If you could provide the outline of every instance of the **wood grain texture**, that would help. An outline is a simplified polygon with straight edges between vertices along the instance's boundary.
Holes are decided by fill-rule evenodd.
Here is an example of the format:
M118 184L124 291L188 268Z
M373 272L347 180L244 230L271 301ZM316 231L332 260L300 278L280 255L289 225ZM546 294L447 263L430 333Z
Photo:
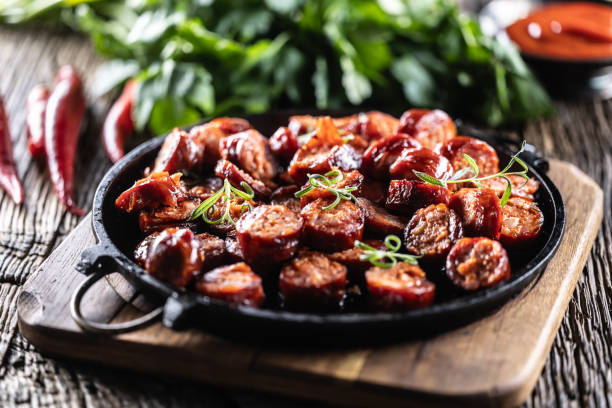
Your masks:
M33 278L26 283L18 304L20 331L35 345L46 352L159 374L164 373L217 384L267 390L357 406L381 405L386 406L454 406L459 403L468 403L473 406L513 406L525 400L537 380L585 262L601 221L603 204L602 190L573 165L554 160L549 173L566 201L567 230L557 254L536 283L489 316L462 328L429 338L397 345L345 350L281 349L258 348L212 337L198 330L174 332L158 323L145 329L115 337L87 335L76 328L69 314L69 300L74 288L85 278L72 271L81 251L94 243L89 217L85 218L75 230L46 260ZM127 320L141 313L125 303L134 294L128 293L125 299L119 296L106 281L101 281L84 300L86 316L102 322Z
M0 370L0 405L51 406L62 405L131 406L283 407L290 405L296 407L315 406L311 403L262 394L233 390L229 391L177 381L120 372L116 370L42 357L15 329L15 295L18 289L51 251L79 221L64 212L55 197L45 169L31 162L25 146L25 100L30 87L41 81L50 82L58 66L69 61L90 75L99 62L85 39L46 31L0 28L0 90L7 103L19 172L24 181L27 197L23 207L17 208L0 193L0 289L0 297L0 356L4 357ZM547 156L570 161L586 172L604 190L605 206L604 221L536 387L526 403L528 407L555 406L612 406L612 309L612 211L612 101L588 101L577 103L557 102L558 115L517 130ZM99 151L97 132L91 131L81 139L77 192L77 204L88 208L95 186L109 164ZM108 106L106 100L93 99L90 93L89 100L95 118L99 119ZM464 3L479 3L471 0Z

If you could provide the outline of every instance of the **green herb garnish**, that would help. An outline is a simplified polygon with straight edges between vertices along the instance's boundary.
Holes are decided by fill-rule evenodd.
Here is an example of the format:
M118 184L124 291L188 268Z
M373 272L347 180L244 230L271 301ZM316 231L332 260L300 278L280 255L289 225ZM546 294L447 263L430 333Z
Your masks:
M337 198L329 205L322 208L322 210L328 210L334 207L342 200L349 200L356 201L356 197L351 193L358 188L353 186L338 188L333 186L345 178L340 170L333 170L324 174L308 174L308 186L295 193L295 198L300 198L317 188L323 189L329 192Z
M388 235L384 241L385 246L389 249L389 251L376 249L360 241L355 241L354 246L363 250L364 254L359 257L363 261L367 261L376 266L383 268L392 268L399 262L405 262L412 265L418 265L417 259L421 258L423 256L418 256L406 254L402 254L397 252L401 247L401 239L395 235Z
M241 187L246 191L242 191L231 185L229 181L225 178L223 187L218 191L199 205L193 212L189 220L194 220L200 217L208 224L217 225L235 225L235 221L232 219L230 211L230 202L232 198L238 197L248 201L254 199L254 192L250 186L245 182L241 182ZM225 206L223 214L217 220L212 220L208 217L215 213L216 209L215 204L220 200ZM242 205L242 212L253 209L248 202Z
M414 170L413 173L421 180L426 183L445 187L449 184L465 183L470 182L481 188L480 181L499 177L506 181L507 186L500 200L501 207L504 207L511 196L512 190L512 184L510 180L507 176L512 175L520 176L526 180L524 184L529 180L528 174L528 169L526 165L518 156L524 151L525 145L525 141L523 141L520 150L512 156L506 167L501 171L493 175L478 177L479 173L479 169L474 159L465 153L463 155L464 159L468 162L469 166L458 171L448 180L440 180L426 173ZM510 172L509 170L516 161L524 170L516 172ZM461 178L471 172L474 176L467 178Z

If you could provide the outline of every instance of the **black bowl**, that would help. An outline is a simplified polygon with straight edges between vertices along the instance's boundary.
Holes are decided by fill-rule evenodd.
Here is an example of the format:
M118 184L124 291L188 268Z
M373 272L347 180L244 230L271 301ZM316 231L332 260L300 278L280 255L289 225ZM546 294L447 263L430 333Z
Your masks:
M508 280L495 287L470 293L464 292L450 296L424 309L395 313L354 312L350 313L302 313L280 310L232 306L198 294L176 289L148 274L132 260L131 255L134 247L143 237L137 225L136 217L119 212L114 204L119 194L133 184L156 156L163 139L157 138L138 146L107 172L96 192L93 205L93 228L99 244L83 252L80 270L86 273L100 268L119 272L142 291L165 299L163 322L166 326L177 329L191 327L199 327L211 333L241 340L269 343L332 344L341 345L386 342L446 330L471 321L490 312L523 289L542 272L560 244L565 222L564 205L560 193L547 176L534 166L542 167L543 161L537 162L534 155L521 156L528 160L531 175L541 183L536 200L545 217L542 236L529 252L511 255L512 275ZM252 125L264 134L271 134L277 127L287 123L290 113L247 116ZM496 147L502 163L507 162L511 155L499 138L487 138ZM477 137L486 138L484 134L468 130L467 133Z

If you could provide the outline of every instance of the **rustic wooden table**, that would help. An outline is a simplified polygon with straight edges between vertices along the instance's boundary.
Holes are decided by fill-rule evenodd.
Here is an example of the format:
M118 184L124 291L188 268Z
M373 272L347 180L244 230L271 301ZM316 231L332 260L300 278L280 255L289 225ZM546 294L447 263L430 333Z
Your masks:
M0 91L4 97L10 118L18 169L23 180L27 196L24 204L17 208L5 194L0 196L0 405L53 406L61 404L115 406L206 406L210 407L311 406L315 404L251 392L219 389L170 379L155 378L42 356L17 331L15 306L20 287L48 254L77 223L78 218L66 213L56 199L45 168L31 160L25 144L25 101L28 91L38 82L50 83L58 66L67 63L76 66L85 76L91 112L88 130L81 138L76 172L77 200L80 207L89 208L98 181L110 165L101 150L98 134L99 122L108 107L108 100L94 97L91 92L94 69L100 62L85 39L69 34L17 28L0 28ZM605 196L604 221L545 367L526 406L608 406L612 405L612 279L610 273L612 262L612 214L610 210L612 189L612 101L589 101L578 103L557 102L558 113L556 117L533 123L520 130L529 142L535 144L543 155L573 162L602 186Z

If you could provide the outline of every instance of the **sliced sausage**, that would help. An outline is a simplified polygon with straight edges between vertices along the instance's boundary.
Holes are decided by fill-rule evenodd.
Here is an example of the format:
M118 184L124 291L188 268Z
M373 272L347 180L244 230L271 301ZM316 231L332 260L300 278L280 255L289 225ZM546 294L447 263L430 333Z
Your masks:
M159 234L161 232L154 232L145 237L145 239L140 242L136 247L133 253L134 258L137 263L142 267L144 267L149 251L151 244L154 240Z
M531 177L528 181L517 175L506 176L510 181L512 190L511 197L518 197L534 201L534 196L539 187L539 182ZM507 186L507 182L502 178L497 177L490 179L484 180L480 182L482 186L494 190L497 195L501 198Z
M197 185L192 186L188 191L188 195L191 197L195 197L204 200L212 195L216 192L220 190L223 186L224 180L218 177L208 177L203 180Z
M437 204L428 206L417 211L406 226L404 233L404 245L409 252L416 255L423 255L425 260L434 261L443 261L452 247L463 235L463 230L460 218L454 211L450 209L444 204Z
M200 199L194 198L179 202L173 206L164 206L153 209L142 210L139 215L139 228L146 234L162 230L169 227L186 226L193 212L201 202Z
M433 149L439 144L443 143L456 136L456 128L454 122L444 111L438 110L416 109L412 109L405 112L400 119L400 123L398 128L398 132L405 133L415 138L425 147Z
M392 234L401 236L403 234L406 224L406 220L391 214L381 207L362 197L357 199L357 203L364 213L365 219L365 226L366 232L375 236L384 238L386 235Z
M447 141L443 144L437 147L436 152L447 158L451 164L455 172L470 166L463 156L465 154L471 157L476 163L479 169L479 176L485 176L495 174L499 172L499 161L495 149L485 142L474 138L463 136L457 136Z
M392 180L389 185L385 205L386 208L392 212L408 216L412 216L418 209L426 207L433 204L444 204L448 206L451 194L447 188L423 183L411 180Z
M282 268L279 278L279 289L286 306L290 308L333 308L338 306L344 295L347 281L347 268L340 263L332 261L326 256L320 253L306 251L291 261Z
M219 237L206 233L200 233L195 236L198 245L198 249L203 257L204 260L202 270L206 271L216 267L224 263L226 258L225 241Z
M414 149L404 150L400 156L396 160L389 168L389 173L392 179L420 180L414 173L414 171L419 171L427 174L439 180L448 180L453 174L453 170L450 161L427 148Z
M290 117L288 127L293 134L297 136L307 133L311 132L315 129L317 120L319 119L319 117L308 115L296 115Z
M251 128L250 123L246 120L242 118L230 117L221 117L210 121L206 125L209 127L216 128L222 131L226 135L230 135L241 132Z
M362 168L363 172L370 177L381 180L389 179L389 168L405 150L420 148L422 146L414 138L405 134L398 134L385 137L374 142L370 146L365 152L363 157Z
M171 133L166 136L159 152L153 166L152 173L161 172L173 173L182 170L191 170L197 173L201 170L203 158L202 154L188 134L182 130L175 128Z
M494 191L484 188L463 188L452 195L449 204L449 208L453 209L459 216L463 224L464 235L470 237L486 237L497 240L500 236L502 221L502 214L500 201Z
M506 247L513 247L524 246L532 242L540 235L544 219L542 212L534 202L521 198L511 197L502 209L502 224L500 240Z
M372 308L379 311L399 311L415 309L425 307L429 305L433 302L435 295L435 285L426 279L425 272L417 266L403 262L399 262L393 267L389 268L373 267L368 270L365 275L369 296L369 301Z
M274 154L284 163L288 163L297 151L299 147L298 142L297 135L292 132L288 127L279 127L269 140L269 145L272 152Z
M381 182L370 179L365 179L361 186L360 195L378 205L384 205L386 200L387 194L387 189L386 184Z
M270 203L273 204L284 205L292 211L298 214L300 213L301 209L300 199L295 197L295 193L299 191L299 187L295 185L289 185L280 187L273 191L270 197Z
M303 233L302 237L304 243L310 247L321 250L332 252L343 250L352 247L355 241L362 238L364 226L364 213L354 202L341 200L335 207L324 211L323 208L331 204L334 200L319 198L304 207L300 214L304 221Z
M333 147L330 152L329 162L331 167L339 168L341 170L346 171L357 170L361 167L362 161L362 155L355 150L351 145L347 144L342 145Z
M125 191L116 199L115 204L116 208L122 211L130 213L146 209L153 209L162 206L175 206L181 201L187 200L188 197L182 189L180 183L181 173L176 173L171 176L166 172L154 173L147 177L139 180L131 187Z
M201 271L204 259L198 250L198 244L192 231L186 228L168 228L158 234L151 242L145 264L145 269L150 275L167 282L177 287L185 287L193 278L197 274Z
M240 118L222 117L213 120L205 124L193 127L189 133L189 137L196 145L200 156L202 157L204 162L212 166L221 158L219 147L220 142L224 137L247 130L251 128L249 122Z
M283 205L261 205L241 217L236 224L237 238L246 261L254 264L276 264L293 257L298 246L303 225L301 217Z
M369 261L360 259L364 254L364 250L357 247L353 247L345 250L329 254L328 257L333 261L338 262L346 266L349 274L349 280L354 283L364 283L364 274L366 270L372 267L372 265ZM376 240L365 240L364 243L376 249L383 250L387 249L383 241Z
M239 243L236 237L232 235L230 235L225 238L225 247L228 259L231 262L240 262L245 261L244 254L243 254Z
M343 173L343 179L332 185L335 188L340 189L348 187L353 187L357 189L351 193L356 197L360 195L361 188L364 178L362 174L357 171L352 171L347 173ZM302 208L311 202L319 198L330 199L335 199L335 195L327 190L322 188L316 188L311 191L300 198L301 206ZM307 187L306 185L301 188Z
M261 306L265 298L261 278L251 270L247 264L241 262L216 268L204 274L202 278L196 282L195 287L196 291L208 297L220 300L233 305L257 307Z
M245 214L250 210L248 208L250 204L251 209L256 208L260 203L252 200L248 202L240 197L234 196L230 199L229 204L220 200L214 204L214 209L207 214L207 217L211 220L217 220L224 216L227 204L230 206L229 213L232 219L236 222ZM223 224L205 224L209 229L225 236L229 234L233 234L235 230L235 225L228 223Z
M241 183L244 182L248 184L253 190L256 198L260 199L267 198L271 193L271 188L266 184L259 180L254 178L250 175L236 166L235 164L227 160L220 160L215 167L215 174L219 177L226 179L234 186L242 190Z
M456 285L466 290L475 290L493 286L510 277L510 263L506 252L499 242L483 237L465 238L459 240L451 250L447 258L446 265L446 273L449 279Z
M263 181L267 181L273 179L276 175L278 171L278 165L270 150L267 139L253 128L245 131L231 135L221 139L219 147L221 158L229 161L233 163L256 179Z

